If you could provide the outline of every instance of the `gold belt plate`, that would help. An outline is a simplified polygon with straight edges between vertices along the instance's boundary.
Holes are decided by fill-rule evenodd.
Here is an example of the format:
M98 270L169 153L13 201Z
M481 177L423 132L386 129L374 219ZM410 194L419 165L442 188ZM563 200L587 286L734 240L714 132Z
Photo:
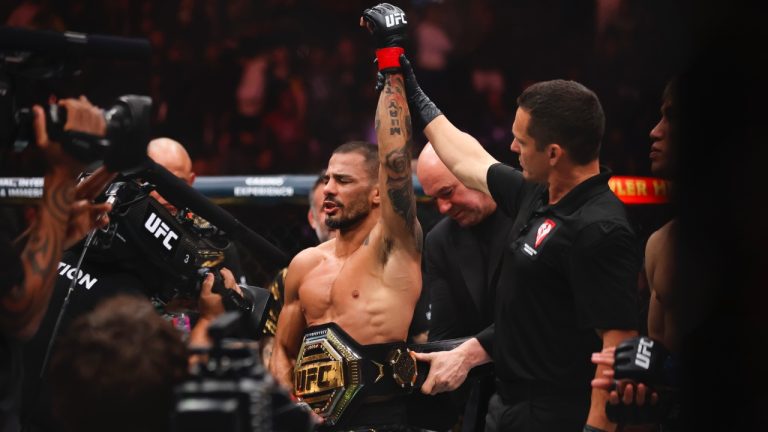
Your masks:
M349 344L344 342L332 328L328 327L307 333L302 342L294 369L294 391L297 397L310 405L314 412L325 418L326 425L335 425L349 404L355 396L363 387L361 366L362 358Z

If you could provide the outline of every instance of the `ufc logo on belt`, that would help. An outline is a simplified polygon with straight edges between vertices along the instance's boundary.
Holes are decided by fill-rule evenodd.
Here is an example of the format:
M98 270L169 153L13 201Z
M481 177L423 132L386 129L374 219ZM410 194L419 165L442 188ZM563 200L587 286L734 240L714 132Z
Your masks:
M385 21L386 25L388 28L402 23L403 24L407 24L407 22L403 13L397 13L385 16Z
M294 372L294 390L298 396L319 392L343 386L343 374L340 367L340 363L336 361L328 361L326 362L321 362L306 366L301 366Z
M169 226L163 222L154 212L151 212L144 226L156 238L164 237L163 244L166 249L171 250L173 246L170 242L178 238L178 234L170 230Z

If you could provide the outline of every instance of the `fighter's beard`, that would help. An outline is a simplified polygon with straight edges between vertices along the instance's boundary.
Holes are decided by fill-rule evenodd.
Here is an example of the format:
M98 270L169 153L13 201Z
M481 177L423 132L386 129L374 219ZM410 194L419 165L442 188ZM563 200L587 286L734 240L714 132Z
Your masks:
M370 210L366 211L361 211L350 216L345 218L341 217L338 219L333 219L332 217L328 216L325 221L326 226L331 229L337 229L343 231L353 227L357 225L369 215Z

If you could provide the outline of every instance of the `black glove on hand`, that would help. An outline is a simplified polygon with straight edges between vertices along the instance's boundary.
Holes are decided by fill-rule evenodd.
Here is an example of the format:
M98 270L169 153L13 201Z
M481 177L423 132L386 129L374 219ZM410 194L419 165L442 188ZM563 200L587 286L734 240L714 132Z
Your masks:
M665 373L664 367L670 353L659 342L646 337L636 337L622 342L616 347L614 357L614 380L628 379L638 383L643 383L652 388L664 386L668 383Z
M409 109L411 115L419 119L422 128L426 127L434 118L443 114L430 99L426 95L420 87L417 81L410 63L404 54L400 56L400 62L404 78L404 82ZM377 78L377 89L380 90L379 82L383 88L383 79Z
M404 51L403 46L406 40L407 22L405 14L401 9L388 3L382 3L364 11L362 17L373 37L377 48L376 53L379 70L386 73L399 71L400 66L399 61L399 57Z
M621 424L638 424L655 423L670 418L676 404L675 372L670 365L671 358L669 353L659 342L647 337L637 337L622 342L615 348L614 379L618 381L623 380L630 380L636 383L643 383L652 391L658 393L658 403L652 403L648 399L641 407L634 403L627 405L622 402L616 405L606 403L606 415L611 421Z

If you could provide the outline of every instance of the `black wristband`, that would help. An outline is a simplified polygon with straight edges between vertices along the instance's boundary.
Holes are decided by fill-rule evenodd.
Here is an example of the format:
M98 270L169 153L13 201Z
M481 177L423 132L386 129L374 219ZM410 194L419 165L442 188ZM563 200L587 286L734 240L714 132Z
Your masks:
M422 128L426 127L431 121L442 113L430 99L426 95L422 90L419 85L414 74L412 67L405 55L400 55L400 61L403 71L403 75L407 98L411 115L419 120L420 126Z
M583 429L582 432L607 432L607 431L590 425L586 424Z

